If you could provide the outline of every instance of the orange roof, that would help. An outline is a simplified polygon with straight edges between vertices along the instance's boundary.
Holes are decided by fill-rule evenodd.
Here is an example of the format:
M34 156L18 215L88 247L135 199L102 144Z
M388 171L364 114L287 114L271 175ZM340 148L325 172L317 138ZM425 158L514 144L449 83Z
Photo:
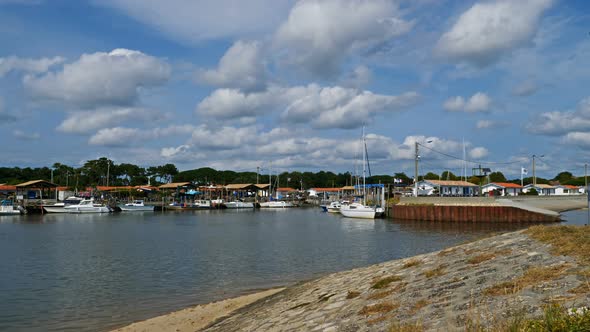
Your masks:
M498 182L494 182L489 184L494 184L501 187L508 188L521 188L523 187L517 184L512 183Z
M563 185L563 187L570 189L579 189L578 187L571 185Z
M277 188L277 191L282 192L291 192L296 191L298 190L288 187L281 187Z
M0 185L0 190L5 191L16 191L16 186L14 185Z
M457 186L472 187L476 187L478 186L474 184L469 182L463 181L443 180L423 180L426 182L430 182L430 183L442 186Z
M342 190L342 188L335 188L329 187L331 188L313 188L311 189L317 192L338 192Z

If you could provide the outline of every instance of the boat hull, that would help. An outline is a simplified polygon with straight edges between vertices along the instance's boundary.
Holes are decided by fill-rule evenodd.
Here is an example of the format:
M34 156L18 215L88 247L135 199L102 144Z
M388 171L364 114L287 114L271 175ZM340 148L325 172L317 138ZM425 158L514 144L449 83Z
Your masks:
M81 207L73 206L68 208L68 207L64 208L67 213L77 214L96 213L109 213L110 209L105 206L93 207Z
M272 202L268 202L260 203L260 207L263 208L286 208L293 207L293 204L289 202L281 201L270 201Z
M63 206L43 206L44 211L48 213L66 213L65 206L61 205Z
M154 211L155 207L153 206L130 206L120 205L119 208L123 211L129 212L132 211Z
M253 209L254 207L254 203L248 202L226 202L225 204L226 208L231 209L235 209L248 208Z
M376 213L376 209L372 207L368 207L361 204L354 204L348 205L344 205L340 208L340 212L343 216L351 218L371 219L375 219Z

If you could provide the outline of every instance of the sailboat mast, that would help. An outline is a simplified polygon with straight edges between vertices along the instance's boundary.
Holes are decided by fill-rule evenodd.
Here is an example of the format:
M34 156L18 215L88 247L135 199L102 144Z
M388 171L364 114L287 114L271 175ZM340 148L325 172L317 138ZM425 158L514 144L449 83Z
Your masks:
M365 149L363 148L365 144L365 135L364 131L365 129L363 125L362 132L362 143L361 148L363 151L363 170L362 168L363 174L363 205L366 205L366 157Z

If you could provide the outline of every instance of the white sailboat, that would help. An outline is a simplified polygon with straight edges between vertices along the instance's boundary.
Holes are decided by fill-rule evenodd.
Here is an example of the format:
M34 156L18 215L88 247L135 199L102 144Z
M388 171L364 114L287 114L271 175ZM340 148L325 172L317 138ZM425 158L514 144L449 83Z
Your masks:
M363 152L363 181L362 185L363 191L363 199L362 203L355 202L348 204L343 204L340 208L340 212L343 216L353 218L374 219L377 213L376 207L367 206L366 203L366 149L362 148ZM362 139L362 147L365 147L365 141L364 128L363 126Z
M67 213L107 213L112 211L109 208L103 205L99 204L94 204L93 199L83 199L78 205L73 205L65 206L64 209Z
M290 202L279 200L278 193L275 189L276 198L273 201L272 192L271 194L272 182L272 174L269 167L269 201L260 203L260 207L263 208L285 208L294 207L294 203ZM278 172L277 172L275 188L278 188L279 182L279 177Z

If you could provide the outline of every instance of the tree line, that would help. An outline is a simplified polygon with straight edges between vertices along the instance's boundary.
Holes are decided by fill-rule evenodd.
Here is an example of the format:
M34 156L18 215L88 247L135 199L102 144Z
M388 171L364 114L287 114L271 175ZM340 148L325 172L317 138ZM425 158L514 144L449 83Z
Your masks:
M117 186L158 185L171 182L191 182L197 185L224 185L234 183L268 183L272 181L272 186L289 187L297 189L305 189L315 187L339 187L356 184L356 179L350 172L336 173L328 171L310 172L283 172L278 175L274 174L270 180L268 174L258 174L254 172L237 172L229 170L220 171L207 167L192 170L180 171L172 164L157 166L143 167L127 163L117 164L105 157L86 161L84 165L78 168L55 162L51 167L30 168L8 167L0 167L0 184L16 184L28 181L41 179L50 181L61 186L80 189L92 186ZM375 175L367 178L366 183L376 183L402 185L408 185L413 183L413 179L402 172L391 175ZM583 176L577 177L566 171L558 174L552 179L537 177L537 184L547 184L551 182L578 186L586 184ZM494 172L483 178L475 177L467 178L468 182L479 184L491 182L508 182L520 184L520 179L506 179L502 172ZM462 178L448 171L444 171L440 175L431 172L419 177L419 180L458 180ZM533 182L532 176L523 179L525 185Z

